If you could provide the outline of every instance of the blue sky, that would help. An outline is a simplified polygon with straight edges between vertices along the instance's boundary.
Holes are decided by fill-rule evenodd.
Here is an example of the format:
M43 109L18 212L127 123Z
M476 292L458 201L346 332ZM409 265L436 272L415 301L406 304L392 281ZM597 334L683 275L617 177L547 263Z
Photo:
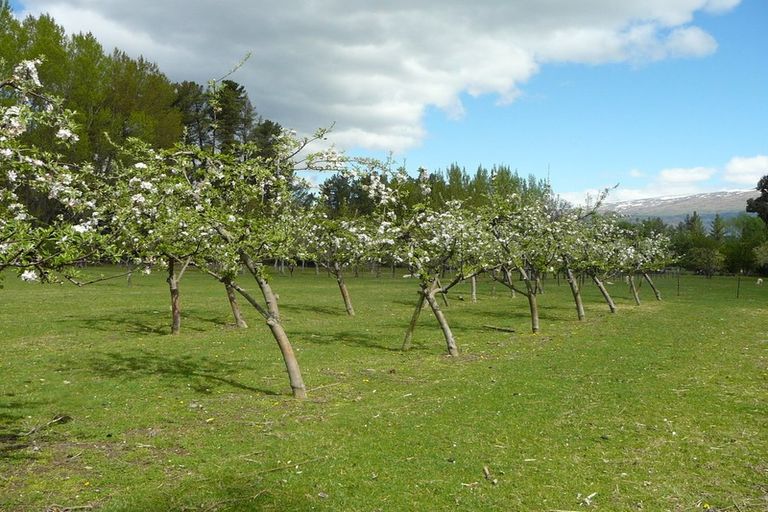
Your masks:
M228 0L221 2L170 0L164 1L28 0L11 2L18 14L48 12L70 32L91 30L108 49L114 46L156 61L173 80L193 79L202 82L225 71L249 49L254 55L237 75L260 113L302 133L335 122L333 142L353 154L383 156L390 150L410 168L442 169L455 162L473 172L478 165L504 164L551 181L554 190L575 201L600 188L620 184L610 197L614 200L752 187L768 169L768 29L768 3L764 0L595 0L587 5L569 0L551 0L545 4L520 0L480 0L469 5L462 0L395 2L370 8L359 2L332 1L321 6L302 0L281 7L264 1Z
M599 65L569 64L545 65L538 74L521 86L522 96L510 105L500 106L493 94L475 98L464 94L465 116L453 121L438 109L430 109L426 117L427 135L422 146L403 155L409 163L439 169L455 162L472 172L480 165L507 164L522 173L550 179L554 189L576 199L582 191L620 184L612 196L623 198L714 190L752 188L757 180L727 181L722 175L731 158L768 155L768 1L746 0L731 12L722 15L696 14L695 22L713 36L719 45L712 55L645 63L626 63ZM680 190L653 182L662 170L700 168L716 170L711 180L685 184Z

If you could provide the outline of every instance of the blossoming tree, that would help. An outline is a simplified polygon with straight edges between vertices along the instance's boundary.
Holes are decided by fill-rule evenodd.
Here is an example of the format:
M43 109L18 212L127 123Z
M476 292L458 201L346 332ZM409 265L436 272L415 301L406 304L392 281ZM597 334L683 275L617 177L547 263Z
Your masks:
M72 167L62 160L61 153L45 152L25 143L23 135L32 130L43 131L65 148L77 140L71 113L61 108L60 100L45 95L37 74L38 60L20 62L6 79L0 79L0 92L9 102L8 106L0 106L0 271L13 268L22 279L29 281L57 279L58 273L72 274L71 265L82 258L95 255L99 249L98 237L93 229L96 220L91 214L92 204L86 199L79 177L85 170ZM41 198L56 204L56 213L50 214L35 208L35 201Z
M563 235L563 225L553 221L546 204L541 201L524 201L515 196L498 198L493 205L488 217L489 226L495 240L496 248L494 255L496 267L500 269L503 277L496 277L497 280L527 298L529 305L532 332L537 333L540 328L538 308L538 295L540 291L539 278L545 272L552 269L560 254L559 243ZM520 287L509 277L512 272L519 273L525 288Z
M330 218L322 206L324 202L321 200L319 206L308 211L298 212L294 217L293 225L295 229L296 254L298 258L313 261L333 275L336 280L348 315L355 316L353 304L344 277L344 272L349 268L366 260L370 255L370 245L372 238L369 233L370 229L363 218Z

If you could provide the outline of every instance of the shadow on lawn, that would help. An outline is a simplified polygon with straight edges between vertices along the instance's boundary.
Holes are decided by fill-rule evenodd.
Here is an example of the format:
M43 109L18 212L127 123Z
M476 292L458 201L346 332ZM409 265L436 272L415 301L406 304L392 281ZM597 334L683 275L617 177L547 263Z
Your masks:
M183 383L189 384L190 388L199 393L209 394L216 385L224 385L243 390L268 395L279 395L275 391L258 388L244 384L226 376L226 374L234 369L232 365L201 356L195 357L186 355L172 356L153 353L142 350L131 354L119 353L112 353L94 354L87 363L95 373L110 378L118 378L135 379L147 377L159 378L174 386ZM246 366L238 365L237 370L252 369Z
M315 331L293 331L291 335L306 342L323 345L331 345L340 343L345 345L352 346L389 351L400 351L400 345L394 341L389 345L383 344L389 340L386 337L369 332L351 331L341 331L325 333L319 333Z
M0 460L5 459L14 459L25 458L19 452L30 446L30 438L22 433L23 429L21 423L25 416L17 411L21 409L33 404L33 402L9 401L8 402L0 400Z
M338 307L312 305L306 304L280 304L280 310L294 313L303 314L309 311L321 314L334 316L345 317L346 313L342 302Z
M95 316L88 318L78 318L77 322L84 324L90 329L98 331L109 332L119 331L132 334L152 334L161 335L170 334L170 327L171 317L170 313L160 312L156 310L144 310L119 313L112 312L106 315ZM228 323L219 316L193 309L182 310L182 329L198 332L206 332L205 328L199 325L201 323L212 324L225 327Z

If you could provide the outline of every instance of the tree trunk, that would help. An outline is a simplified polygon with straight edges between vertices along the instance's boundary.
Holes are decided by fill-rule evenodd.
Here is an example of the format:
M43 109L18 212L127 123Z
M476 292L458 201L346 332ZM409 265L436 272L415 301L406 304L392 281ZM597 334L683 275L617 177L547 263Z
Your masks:
M516 298L516 292L513 286L513 283L511 273L504 268L502 271L503 273L504 278L509 289L511 294L512 298Z
M280 322L273 318L269 317L266 321L278 345L284 360L293 394L294 398L301 399L306 398L306 390L301 373L300 368L291 344Z
M248 326L241 313L241 311L236 299L236 294L235 290L231 285L231 283L225 282L225 286L227 295L232 311L235 323L238 328L247 328Z
M538 305L537 298L538 284L536 280L532 280L526 271L521 267L519 271L521 276L525 283L527 292L527 296L530 311L532 332L535 334L539 331L540 326L539 322Z
M471 296L471 302L473 303L477 303L477 279L475 275L473 275L470 280Z
M421 290L419 293L419 297L408 328L405 334L402 349L404 352L410 349L412 345L412 339L418 319L423 308L425 300L425 295Z
M615 313L617 309L614 302L612 298L605 287L604 283L595 275L592 275L593 282L594 282L600 291L604 298L609 308L611 313Z
M261 289L263 296L268 308L269 313L279 322L281 321L277 297L272 290L270 285L267 279L257 274L256 275L256 279L260 289Z
M628 276L629 285L635 301L638 306L641 304L634 277L631 273Z
M422 291L436 318L443 332L446 342L448 353L452 356L458 356L458 350L452 332L448 323L435 298L435 289L429 289L425 286L422 286Z
M531 323L532 331L534 334L538 333L540 328L537 298L536 289L536 283L527 284L528 284L529 292L527 298L528 298L529 306L531 317Z
M261 275L258 268L260 264L255 263L248 253L240 249L239 253L241 261L252 275L257 282L262 293L269 310L269 314L275 318L279 323L280 317L277 297L273 292L266 278Z
M571 289L574 299L576 307L577 313L578 318L580 321L585 319L584 309L579 287L577 280L573 274L572 270L566 266L565 271L567 280Z
M178 280L175 273L175 260L169 256L168 261L168 273L167 282L169 286L171 299L171 307L172 317L171 334L176 335L180 333L181 318L180 301L180 297Z
M447 297L447 293L443 292L442 289L442 285L439 278L437 280L436 278L436 283L437 289L441 290L440 291L440 294L446 307L449 307L449 303Z
M657 300L660 301L662 300L660 292L657 288L647 272L643 272L643 276L648 283L651 287L654 293Z
M289 340L280 322L273 317L268 311L264 309L252 295L240 287L232 283L232 287L246 299L259 313L265 320L279 346L288 374L293 396L300 399L306 398L306 390L303 380L298 362Z
M340 265L337 262L334 266L334 272L345 306L348 316L355 316L355 314L349 293L345 283Z

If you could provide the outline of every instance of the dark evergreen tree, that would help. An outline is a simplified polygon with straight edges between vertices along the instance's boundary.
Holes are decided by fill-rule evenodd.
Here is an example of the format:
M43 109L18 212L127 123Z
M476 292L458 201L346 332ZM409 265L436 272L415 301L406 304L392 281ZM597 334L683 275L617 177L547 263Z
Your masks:
M768 224L768 175L764 175L759 181L755 189L760 192L760 196L756 198L751 198L747 200L747 204L746 211L752 213L757 213L764 223Z
M182 123L184 127L184 142L195 145L203 149L211 146L211 120L206 93L203 86L193 81L185 81L177 84L175 88L176 97L172 105L180 111Z
M222 152L228 152L235 143L249 140L254 121L254 112L244 86L230 80L224 80L218 88L213 92L214 98L210 103L213 132L213 145Z

